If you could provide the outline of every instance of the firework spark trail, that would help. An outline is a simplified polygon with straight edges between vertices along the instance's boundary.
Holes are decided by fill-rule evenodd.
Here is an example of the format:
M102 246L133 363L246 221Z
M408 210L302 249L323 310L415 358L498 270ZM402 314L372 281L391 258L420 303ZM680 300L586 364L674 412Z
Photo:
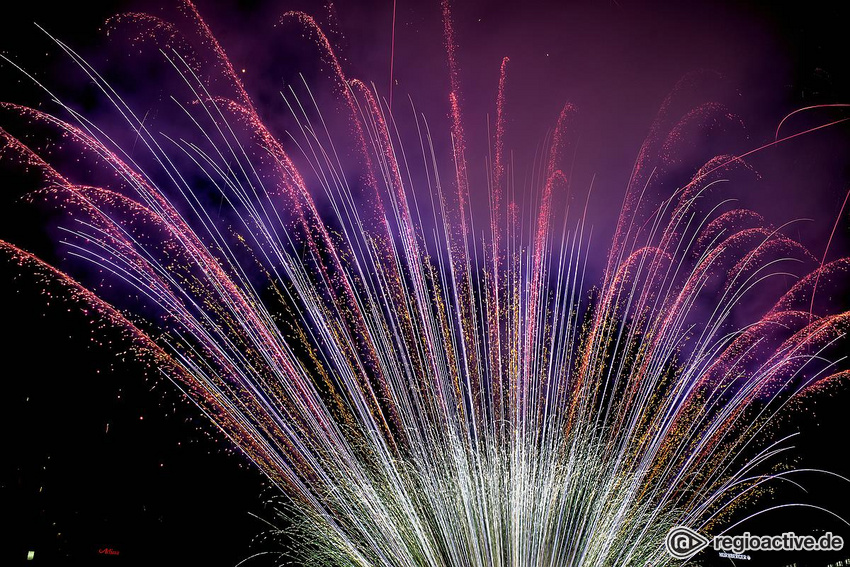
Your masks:
M143 158L49 92L70 120L7 103L1 110L60 131L73 146L116 173L114 186L92 187L73 183L20 137L0 128L0 156L43 174L43 198L67 208L71 222L61 233L70 254L131 285L151 303L132 324L114 306L13 244L0 242L3 253L57 281L110 324L125 329L152 361L295 503L313 543L304 546L321 563L369 566L663 565L671 561L662 548L663 535L674 523L713 529L748 495L791 474L766 468L785 450L784 439L767 442L770 419L787 409L798 391L810 395L847 377L834 350L850 323L848 312L815 312L814 292L848 272L848 258L827 263L728 198L703 205L747 167L743 155L713 157L673 194L658 201L653 184L664 175L669 146L696 120L718 114L735 121L720 107L706 103L677 122L672 116L673 95L665 102L635 164L600 287L589 305L585 298L590 229L585 214L555 220L569 205L570 175L564 173L575 109L567 103L535 165L527 222L505 147L507 57L501 62L487 188L489 207L479 238L471 203L455 37L449 1L441 3L449 68L453 187L446 189L429 123L411 106L420 155L405 146L390 104L362 81L348 77L317 21L297 11L282 15L306 29L329 67L352 131L337 137L307 85L281 93L297 127L285 143L264 122L226 54L192 3L182 9L231 92L219 94L201 72L203 54L191 55L175 24L138 14L112 20L149 28L151 37L166 37L158 48L189 94L189 103L172 100L191 128L181 136L153 132L96 70L61 41L53 39L99 89L145 152ZM734 321L735 308L768 281L789 273L792 265L809 271L757 318L743 325ZM353 140L363 188L348 173L338 139ZM195 185L197 177L216 192L228 217L215 216Z

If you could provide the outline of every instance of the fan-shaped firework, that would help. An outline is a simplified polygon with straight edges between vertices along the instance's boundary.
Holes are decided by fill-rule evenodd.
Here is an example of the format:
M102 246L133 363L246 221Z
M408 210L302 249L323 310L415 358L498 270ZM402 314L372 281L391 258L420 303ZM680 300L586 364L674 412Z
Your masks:
M55 115L9 103L2 105L7 120L27 123L23 134L1 129L3 156L42 177L43 190L32 194L66 211L61 239L83 282L103 273L108 284L82 285L11 243L1 247L26 269L43 273L134 338L138 351L188 395L247 457L290 497L311 540L302 551L320 563L371 566L666 565L663 536L672 525L728 529L729 512L759 493L768 481L793 474L774 467L784 442L771 436L770 422L799 393L843 378L839 346L849 319L815 299L846 274L848 259L828 263L721 194L730 179L745 183L755 176L743 155L717 155L673 191L676 151L694 123L735 121L716 105L700 106L681 119L665 104L635 164L601 282L587 282L589 223L570 194L571 105L563 107L529 186L518 186L505 146L507 59L502 62L486 186L477 188L470 180L449 3L443 9L450 82L449 100L451 157L445 162L426 119L412 110L417 145L405 142L380 92L349 76L315 21L303 13L282 15L316 42L332 75L346 125L340 135L305 83L283 94L298 129L287 139L277 136L261 116L224 52L191 3L184 6L188 32L150 15L128 14L109 21L108 29L157 48L183 86L172 100L191 132L155 131L92 66L56 39L114 108L112 123L96 122L63 102ZM77 183L59 166L70 153L85 164L98 185ZM777 292L791 270L808 274ZM487 196L483 215L472 195ZM116 131L132 133L132 149ZM779 129L776 142L795 135Z

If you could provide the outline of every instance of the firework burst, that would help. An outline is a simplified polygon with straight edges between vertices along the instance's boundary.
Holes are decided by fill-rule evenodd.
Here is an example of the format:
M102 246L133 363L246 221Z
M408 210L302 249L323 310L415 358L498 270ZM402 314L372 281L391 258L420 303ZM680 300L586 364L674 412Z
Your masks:
M268 126L224 51L192 3L183 4L181 27L143 13L110 19L107 30L154 48L183 86L171 96L182 129L153 129L97 70L58 39L54 39L113 108L110 122L93 120L45 90L60 108L54 114L5 102L3 114L26 123L25 135L2 128L0 156L40 176L42 188L31 196L65 210L60 235L72 267L58 271L10 242L1 249L28 270L39 271L133 338L139 353L187 395L290 500L305 540L302 555L322 564L373 566L663 565L672 561L663 548L664 535L675 524L716 532L732 529L731 514L751 505L770 483L795 474L775 465L788 444L771 429L772 421L804 395L846 379L841 348L850 315L818 300L818 292L841 284L850 260L827 262L724 195L723 187L755 177L744 153L714 156L683 183L676 182L676 150L696 123L737 120L715 104L698 107L679 121L666 102L636 161L600 282L588 282L589 221L569 191L575 108L563 107L526 187L517 185L505 141L509 60L502 60L490 156L482 188L470 181L451 6L441 4L449 66L450 136L436 134L411 104L412 145L396 124L399 96L391 108L376 89L350 76L315 19L298 12L283 13L280 24L299 27L315 44L331 77L338 106L324 109L305 81L282 92L293 126L284 138ZM99 183L78 183L61 167L63 152L78 156ZM779 128L775 144L802 134ZM449 139L449 159L438 150Z

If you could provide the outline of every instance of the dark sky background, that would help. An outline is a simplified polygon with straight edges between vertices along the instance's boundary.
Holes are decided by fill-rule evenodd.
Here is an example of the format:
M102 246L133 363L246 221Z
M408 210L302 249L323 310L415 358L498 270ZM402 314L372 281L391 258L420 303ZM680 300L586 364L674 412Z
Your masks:
M226 445L187 402L128 357L115 357L122 343L107 331L92 332L73 304L47 297L34 277L5 262L0 267L3 403L0 431L5 432L0 465L0 516L7 527L0 536L0 565L25 564L26 550L36 550L36 564L199 564L227 567L254 553L276 547L254 539L266 526L250 514L264 514L264 503L272 494L260 475ZM720 74L702 94L725 103L747 126L739 138L742 150L769 141L778 122L791 110L812 104L850 102L850 60L847 56L846 22L829 1L791 3L586 1L550 2L529 0L510 2L460 1L455 11L471 167L483 170L487 113L492 115L500 58L510 56L508 145L516 151L517 163L528 162L565 101L574 102L580 113L575 185L584 191L596 175L590 215L602 235L608 235L638 150L661 103L682 75L704 69ZM752 160L763 176L758 189L740 198L775 223L809 217L794 234L820 256L850 181L850 136L845 125L761 153ZM0 17L0 49L73 96L76 83L63 59L31 22L37 22L96 61L105 39L97 31L105 17L130 8L160 12L161 3L117 1L55 4L33 0ZM275 94L294 69L310 74L313 57L281 57L271 24L284 10L301 9L324 18L328 11L320 2L247 0L227 3L201 0L198 5L237 67L246 67L245 82L271 120L279 109ZM403 122L408 97L445 129L447 76L439 18L439 2L398 1L393 107ZM333 33L350 75L373 81L384 92L388 84L392 1L341 1L336 4ZM850 475L846 454L846 393L840 393L794 423L801 429L801 463ZM49 238L37 229L43 219L22 205L15 177L2 177L0 238L26 244L48 260L56 257ZM34 103L39 97L6 66L0 69L0 99ZM847 487L814 480L811 495L850 517ZM804 531L821 520L797 513L771 519L769 525ZM830 257L848 248L848 223L842 220ZM749 564L782 565L799 558L771 556ZM828 558L807 556L798 565L825 565ZM608 238L599 237L601 253ZM99 553L109 547L119 555ZM261 558L246 565L269 563Z

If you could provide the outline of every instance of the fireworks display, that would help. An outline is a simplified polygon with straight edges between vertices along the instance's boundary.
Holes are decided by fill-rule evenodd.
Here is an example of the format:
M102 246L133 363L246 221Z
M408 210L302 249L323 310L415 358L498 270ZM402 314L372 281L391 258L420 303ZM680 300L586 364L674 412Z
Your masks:
M566 103L530 164L517 164L508 141L512 62L504 57L494 89L485 163L471 161L465 111L452 2L440 4L447 62L446 120L419 112L416 97L353 77L321 25L305 12L281 12L279 23L318 53L317 78L296 77L280 91L288 116L267 117L197 8L186 0L175 22L136 12L113 17L104 30L149 57L168 78L167 109L150 118L121 81L106 75L50 31L43 34L80 68L88 93L109 109L90 114L9 56L2 61L44 92L51 108L0 104L0 159L39 183L27 199L59 213L53 234L64 260L48 263L14 242L0 241L3 255L72 298L98 323L119 329L134 344L133 354L179 389L284 496L297 560L321 565L498 567L667 565L664 535L677 524L714 534L728 533L772 508L809 508L847 527L836 512L804 501L763 502L774 485L821 472L793 469L785 458L793 441L776 423L847 379L846 332L850 318L840 298L850 259L811 250L735 198L730 188L754 183L759 176L749 157L845 121L841 104L804 108L780 123L773 141L705 156L690 170L689 143L702 132L737 128L741 120L719 104L705 103L681 112L680 95L704 76L685 76L665 101L634 163L611 240L600 249L587 210L595 195L573 181L579 110ZM826 222L844 223L844 206Z

